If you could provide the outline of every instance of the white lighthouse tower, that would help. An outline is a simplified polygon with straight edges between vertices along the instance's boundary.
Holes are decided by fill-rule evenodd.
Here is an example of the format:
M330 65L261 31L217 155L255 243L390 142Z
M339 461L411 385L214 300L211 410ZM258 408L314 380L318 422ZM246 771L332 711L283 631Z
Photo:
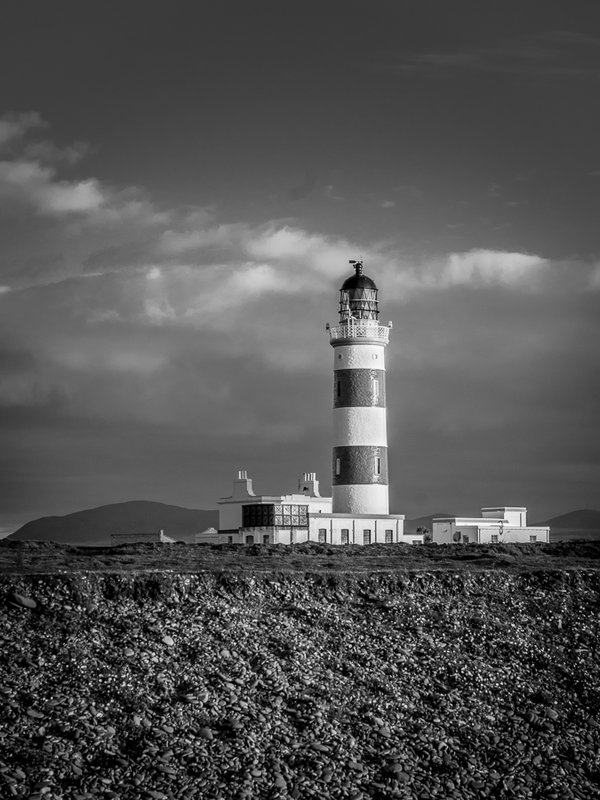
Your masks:
M330 328L330 342L334 350L334 438L332 472L332 510L334 514L357 515L389 515L385 366L385 348L388 343L391 324L384 326L379 323L378 291L374 281L363 273L362 261L351 261L356 272L343 283L340 291L339 324Z
M354 274L345 281L340 290L339 323L334 326L327 325L334 354L333 412L334 424L332 463L332 497L321 497L315 473L304 473L296 494L255 496L245 471L240 472L231 495L220 499L219 532L211 540L248 543L296 543L308 540L330 545L358 545L403 543L422 543L422 535L404 533L404 514L389 514L385 364L385 349L388 343L391 324L380 325L377 287L372 279L363 274L363 262L353 260Z

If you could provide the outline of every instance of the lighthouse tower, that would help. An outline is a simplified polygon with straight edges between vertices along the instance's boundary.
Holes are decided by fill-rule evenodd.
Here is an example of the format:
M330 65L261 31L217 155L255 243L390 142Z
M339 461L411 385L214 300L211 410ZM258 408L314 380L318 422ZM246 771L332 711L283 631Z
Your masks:
M332 510L334 514L359 515L389 515L385 373L385 348L388 343L391 324L384 326L379 323L378 291L374 281L363 273L362 261L351 261L356 272L344 282L340 291L339 324L330 328L330 342L334 350L334 441L332 465Z

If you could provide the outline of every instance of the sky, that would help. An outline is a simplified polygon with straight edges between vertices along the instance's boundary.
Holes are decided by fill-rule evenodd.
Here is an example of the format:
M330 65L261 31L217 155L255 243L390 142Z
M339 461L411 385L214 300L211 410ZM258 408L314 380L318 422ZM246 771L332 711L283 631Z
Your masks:
M8 0L0 33L0 530L9 531L28 520L136 498L213 509L240 467L248 470L259 493L293 492L303 471L317 471L325 494L330 492L333 356L324 324L336 322L338 289L359 256L379 288L382 319L394 324L387 352L390 510L412 517L429 513L476 514L482 505L525 505L533 522L578 508L600 508L600 345L600 13L597 2L421 0L289 0L123 3Z

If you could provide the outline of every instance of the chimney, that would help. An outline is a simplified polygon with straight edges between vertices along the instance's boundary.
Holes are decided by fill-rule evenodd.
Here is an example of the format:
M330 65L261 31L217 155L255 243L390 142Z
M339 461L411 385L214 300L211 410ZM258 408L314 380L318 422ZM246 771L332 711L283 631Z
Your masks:
M248 477L247 470L238 470L237 477L233 483L233 493L232 495L233 499L242 499L255 496L252 486L252 479Z
M314 497L320 497L319 486L319 482L315 472L306 472L299 478L298 489L301 494Z

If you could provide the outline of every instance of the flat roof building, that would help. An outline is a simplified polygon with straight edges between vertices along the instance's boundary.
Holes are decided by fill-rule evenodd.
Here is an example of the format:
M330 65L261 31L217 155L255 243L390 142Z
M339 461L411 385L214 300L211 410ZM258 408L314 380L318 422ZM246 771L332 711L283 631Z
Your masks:
M498 506L481 508L481 517L458 517L434 518L432 524L432 542L437 544L458 543L468 544L527 543L548 543L550 538L549 527L528 527L526 523L527 508L523 507Z

